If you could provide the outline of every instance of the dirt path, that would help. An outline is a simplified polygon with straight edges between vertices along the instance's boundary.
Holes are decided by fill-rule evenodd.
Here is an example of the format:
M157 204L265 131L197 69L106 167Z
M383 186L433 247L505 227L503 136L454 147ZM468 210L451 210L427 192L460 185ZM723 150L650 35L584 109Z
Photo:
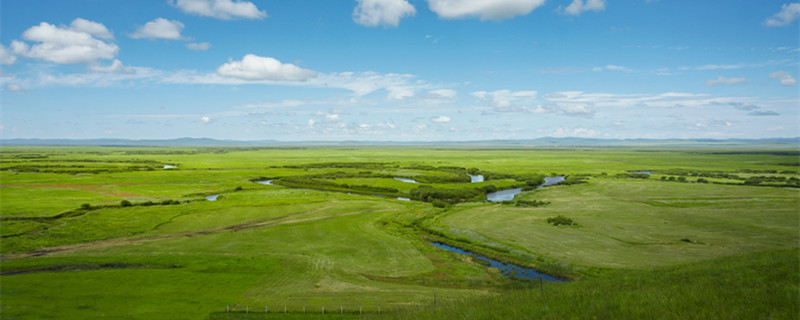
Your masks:
M314 217L281 221L275 221L285 218L313 212L294 213L289 215L272 218L244 224L235 225L217 229L191 232L187 232L132 239L113 239L44 248L35 251L24 253L4 255L0 259L12 259L33 257L49 255L53 253L77 251L87 249L103 248L123 245L143 243L159 240L186 237L192 237L234 231L298 223L334 218L363 214L368 213L376 213L402 210L400 209L384 209L380 210L370 210L351 212L327 216Z

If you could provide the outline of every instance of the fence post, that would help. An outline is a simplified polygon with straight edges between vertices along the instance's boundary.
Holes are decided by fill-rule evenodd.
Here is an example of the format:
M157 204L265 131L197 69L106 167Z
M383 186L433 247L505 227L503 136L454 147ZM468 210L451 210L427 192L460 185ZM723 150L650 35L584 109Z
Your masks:
M540 276L540 288L542 297L544 297L543 288L543 277Z
M284 310L285 315L287 313L287 309L285 304L284 309Z
M226 305L226 312L228 312L229 314L230 310L230 306L228 305Z
M303 307L303 313L305 314L306 313L306 309L304 305Z
M324 316L325 313L325 309L323 305L322 307L322 313Z
M265 313L268 313L268 306L265 306Z
M343 306L340 306L340 314L343 314Z
M246 313L249 313L249 306L246 306Z
M359 314L362 314L363 307L361 305L359 309Z

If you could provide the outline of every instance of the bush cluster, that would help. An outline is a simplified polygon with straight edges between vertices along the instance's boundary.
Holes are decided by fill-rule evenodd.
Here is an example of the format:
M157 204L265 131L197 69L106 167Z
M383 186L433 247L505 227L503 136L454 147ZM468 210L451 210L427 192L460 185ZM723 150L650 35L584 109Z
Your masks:
M571 219L561 215L559 215L555 217L551 217L547 219L547 223L553 224L555 226L564 225L569 226L576 225L578 224Z

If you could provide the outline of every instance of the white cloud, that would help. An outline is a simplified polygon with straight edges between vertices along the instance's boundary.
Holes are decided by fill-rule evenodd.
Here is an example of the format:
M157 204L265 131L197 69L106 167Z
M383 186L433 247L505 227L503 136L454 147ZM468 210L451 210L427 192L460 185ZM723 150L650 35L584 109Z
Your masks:
M201 122L204 123L209 123L211 122L211 118L207 116L202 116L200 119Z
M586 11L593 11L597 12L605 10L605 0L573 0L573 2L561 11L563 14L576 15L576 16Z
M74 31L87 33L96 37L102 39L110 40L114 38L113 33L110 32L103 24L81 18L77 18L71 22L70 29Z
M6 47L1 44L0 45L0 64L10 65L14 63L15 63L16 59L17 59Z
M25 42L17 40L12 41L11 48L12 53L30 58L39 59L61 64L82 64L91 63L98 59L113 59L120 48L115 44L96 39L93 34L82 30L86 30L106 36L100 29L106 29L101 24L78 18L73 22L80 30L72 29L75 27L56 26L43 22L26 30L22 35L22 39L38 43L31 45Z
M449 117L445 116L440 116L431 118L432 123L433 122L440 123L447 123L451 121L451 120Z
M169 20L162 18L156 18L155 20L148 22L143 26L139 27L130 37L137 39L143 38L152 39L182 40L181 32L184 27L184 24L176 20Z
M429 94L437 96L443 98L453 98L457 96L457 92L456 90L448 89L434 89L436 90L432 90L428 91Z
M271 57L261 57L253 54L249 54L244 56L241 61L231 61L220 66L216 71L219 75L241 79L250 81L255 80L297 81L302 81L317 76L315 72L311 70L303 69L293 64L283 63Z
M591 110L584 105L580 104L575 105L569 105L559 106L560 110L561 110L561 114L568 116L577 117L591 118L595 115L595 111Z
M526 15L536 8L544 4L546 0L428 0L429 8L436 13L440 18L451 19L456 19L476 16L483 20L499 21L520 15Z
M596 137L599 133L594 130L583 128L576 128L572 129L566 128L559 128L550 135L553 137L576 137L589 138Z
M189 43L185 46L189 49L197 51L205 51L209 49L210 49L211 45L209 42L204 42L200 43Z
M115 59L110 66L102 66L94 64L88 66L89 70L96 72L107 73L131 73L135 71L132 67L124 66L120 60Z
M774 27L781 26L785 26L791 24L795 20L800 17L800 3L792 3L788 4L783 4L780 11L771 17L766 19L763 23L765 26Z
M397 27L401 19L408 16L413 16L416 12L415 8L406 0L357 0L358 4L353 12L353 21L359 24L372 27L381 25Z
M743 67L743 65L739 64L737 65L706 65L698 67L695 68L698 70L717 70L721 69L724 70L739 69Z
M338 114L327 114L325 116L328 121L337 122L342 120Z
M720 76L718 76L717 79L708 80L706 83L706 86L712 86L721 84L730 85L736 85L746 83L746 78L742 77L743 78L728 78Z
M6 90L16 92L22 92L24 91L22 87L20 85L11 83L13 84L7 84L5 88Z
M268 16L266 12L257 8L252 2L246 1L218 0L177 0L169 2L173 5L177 7L185 13L216 18L226 20L235 18L254 19L262 19Z
M310 128L314 128L315 124L315 121L313 119L309 119L308 122L308 127Z
M477 97L480 101L489 103L497 112L504 112L525 111L517 107L528 104L537 98L537 91L520 91L498 90L493 92L481 91L477 91L472 93L473 96Z
M769 78L775 79L779 80L781 85L786 86L791 86L797 84L797 79L792 75L787 72L783 71L777 71L769 74Z
M633 72L633 70L624 66L612 65L609 64L604 67L595 67L591 70L597 72L605 70L614 71L629 72Z

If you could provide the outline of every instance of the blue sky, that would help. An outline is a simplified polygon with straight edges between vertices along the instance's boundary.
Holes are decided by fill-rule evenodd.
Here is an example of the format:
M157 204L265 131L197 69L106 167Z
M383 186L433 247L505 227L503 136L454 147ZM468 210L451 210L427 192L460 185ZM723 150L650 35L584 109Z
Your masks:
M2 84L1 138L104 138L163 139L187 137L246 140L382 140L405 141L518 139L545 137L638 138L755 138L800 136L800 92L797 81L800 71L800 3L781 1L597 0L298 0L286 1L256 0L50 1L0 1L0 80Z

